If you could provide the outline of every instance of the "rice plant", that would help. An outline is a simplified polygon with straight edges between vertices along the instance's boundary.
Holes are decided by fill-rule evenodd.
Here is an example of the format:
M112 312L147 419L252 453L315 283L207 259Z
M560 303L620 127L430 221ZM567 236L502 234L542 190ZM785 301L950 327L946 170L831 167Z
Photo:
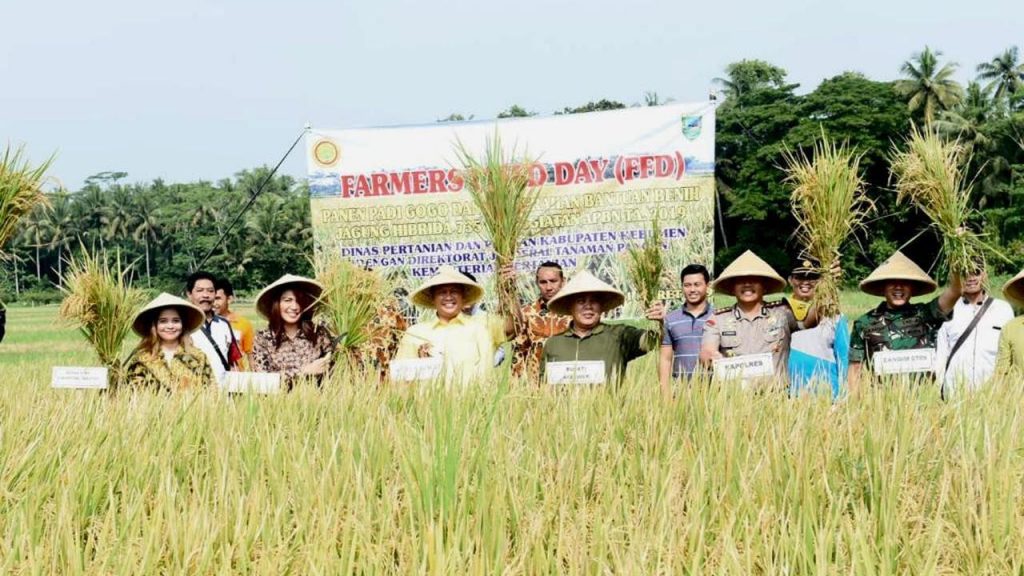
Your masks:
M323 287L323 291L319 299L318 313L322 319L326 320L329 327L338 339L337 345L340 352L353 357L361 346L370 338L369 327L381 302L392 293L386 281L374 271L361 268L351 261L332 252L322 252L315 263L316 277Z
M981 235L971 230L970 221L978 216L971 202L972 185L966 180L965 168L969 159L965 147L957 141L946 141L930 128L920 129L914 126L906 140L904 149L894 147L891 156L891 170L899 200L913 202L930 220L942 239L942 252L947 267L953 275L963 276L985 269L988 254L998 255L997 251L986 243Z
M651 226L641 244L627 247L625 255L626 265L631 284L634 288L637 296L646 309L658 300L665 268L662 244L662 233L657 218L652 220Z
M490 242L495 255L496 268L513 263L522 240L530 230L533 212L540 194L540 187L530 185L530 173L534 161L523 154L518 154L514 147L507 151L496 129L492 138L487 141L483 156L477 157L460 142L456 143L456 153L461 164L465 187L481 216L485 239ZM494 276L498 303L498 313L504 317L513 317L512 308L517 305L515 280L504 281L497 272Z
M108 368L112 387L118 385L123 375L122 349L126 338L132 331L131 326L136 314L145 302L145 292L131 285L131 266L123 263L118 256L113 263L106 252L91 253L83 246L79 254L70 258L62 278L62 290L65 296L58 312L62 320L76 325L95 352L101 364Z
M46 172L52 161L52 157L39 165L34 167L24 156L23 148L12 149L8 144L0 158L0 254L4 253L3 248L14 235L21 218L29 214L37 205L46 205L46 198L42 190Z
M834 317L840 313L840 295L841 279L830 272L831 265L839 256L841 247L850 234L862 227L866 215L874 206L867 197L859 166L861 156L844 144L838 145L823 135L813 148L813 156L809 158L803 151L795 153L786 149L784 153L786 182L793 186L791 197L792 212L798 225L795 235L805 254L817 260L821 268L817 271L822 275L815 290L814 301L820 317Z

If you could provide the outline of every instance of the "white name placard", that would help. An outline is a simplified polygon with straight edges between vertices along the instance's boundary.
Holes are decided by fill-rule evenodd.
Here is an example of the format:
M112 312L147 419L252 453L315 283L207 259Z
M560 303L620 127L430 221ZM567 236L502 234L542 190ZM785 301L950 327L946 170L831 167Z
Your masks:
M723 358L714 360L713 365L714 374L717 378L726 380L737 379L745 382L757 378L772 377L775 373L774 361L772 353L762 353Z
M60 367L54 366L52 370L51 387L58 389L108 389L108 368L88 367Z
M399 360L392 360L389 366L389 381L401 383L437 379L441 373L443 359L440 357L432 357L428 358L409 359Z
M566 362L548 362L545 368L548 384L553 385L600 385L606 382L604 361L570 361Z
M936 351L932 348L923 348L921 349L890 351L880 351L873 354L872 359L873 370L876 375L893 375L929 372L933 372L935 368Z
M281 392L281 376L277 373L235 372L227 372L221 386L222 390L231 393L276 394Z

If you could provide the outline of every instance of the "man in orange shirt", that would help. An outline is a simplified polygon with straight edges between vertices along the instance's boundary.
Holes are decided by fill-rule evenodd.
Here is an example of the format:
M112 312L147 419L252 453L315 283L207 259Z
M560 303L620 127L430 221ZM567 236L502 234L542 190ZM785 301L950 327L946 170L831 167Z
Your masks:
M247 370L249 365L254 346L254 330L250 321L230 308L234 301L234 295L233 288L229 280L222 278L217 281L217 288L214 301L214 309L215 313L227 319L234 331L244 357L243 362L243 368Z

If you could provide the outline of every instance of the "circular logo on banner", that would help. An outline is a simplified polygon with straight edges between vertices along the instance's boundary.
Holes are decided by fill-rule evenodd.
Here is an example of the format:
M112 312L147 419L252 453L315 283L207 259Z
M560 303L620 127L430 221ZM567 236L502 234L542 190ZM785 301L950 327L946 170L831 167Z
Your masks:
M337 163L340 158L340 152L336 144L328 140L321 140L314 145L313 154L315 161L320 165L324 167L330 167Z

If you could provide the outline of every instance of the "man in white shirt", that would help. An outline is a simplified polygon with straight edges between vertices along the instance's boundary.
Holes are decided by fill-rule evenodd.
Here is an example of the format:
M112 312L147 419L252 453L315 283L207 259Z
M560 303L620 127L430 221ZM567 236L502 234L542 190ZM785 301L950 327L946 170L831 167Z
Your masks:
M198 270L186 279L186 296L190 302L201 309L206 315L205 321L190 336L194 345L205 353L218 385L222 383L226 373L231 369L232 344L236 341L229 321L213 312L213 306L216 293L216 280L214 275Z
M940 376L943 397L949 399L961 390L976 391L993 375L997 355L999 339L1002 327L1013 318L1013 309L1006 301L993 298L986 293L987 273L982 271L965 277L962 283L961 297L956 302L951 320L942 325L937 336L936 372ZM975 324L975 318L981 315Z

